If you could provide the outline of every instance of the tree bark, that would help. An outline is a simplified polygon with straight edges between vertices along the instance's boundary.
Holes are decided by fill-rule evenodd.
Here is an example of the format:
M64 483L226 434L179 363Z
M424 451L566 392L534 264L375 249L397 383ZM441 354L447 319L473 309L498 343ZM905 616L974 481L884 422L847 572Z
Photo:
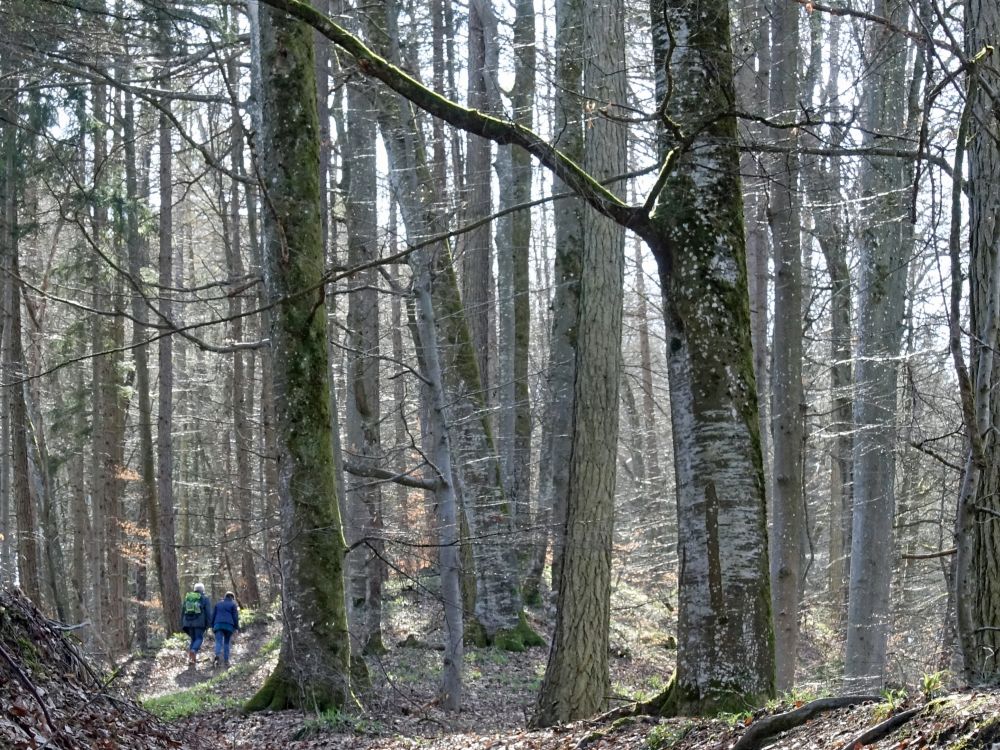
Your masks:
M570 722L606 709L610 686L608 667L612 545L617 459L624 267L624 228L591 210L584 215L584 248L581 267L579 315L588 324L578 329L573 401L587 406L576 410L570 432L572 443L567 492L564 551L557 600L557 615L547 668L538 697L533 723L539 726ZM622 0L585 0L580 18L603 18L602 23L587 23L583 33L583 91L604 110L589 119L586 126L584 168L600 180L624 173L627 163L626 131L621 124L607 117L626 101L624 7Z
M153 542L159 546L160 566L158 570L160 595L166 632L173 632L180 627L181 609L175 538L175 514L173 487L173 349L171 336L163 336L158 342L158 364L159 372L157 430L157 491L159 535ZM161 109L158 126L159 175L159 237L158 260L159 306L161 315L169 319L173 318L172 286L173 278L173 240L172 131L169 113L170 99L163 99L159 105ZM164 66L159 84L167 90L170 86L168 62L171 48L172 29L166 11L159 15L158 23L163 42Z
M334 460L330 429L330 396L325 314L318 164L319 140L312 30L280 12L262 8L259 13L260 91L259 169L266 192L264 215L264 276L269 300L273 307L271 333L278 456L278 490L282 522L281 574L282 578L283 639L276 667L259 692L247 703L250 710L299 707L319 711L344 705L350 698L350 652L343 582L344 544L333 469Z
M382 459L379 361L380 345L379 308L376 269L370 268L350 278L347 323L346 455L363 469L378 468ZM371 539L356 549L348 555L349 590L352 606L352 635L359 652L383 652L381 628L381 570L384 545L382 541L382 484L354 476L348 481L347 494L349 513L353 520L347 525L351 533L347 541L351 546L359 539ZM376 158L376 108L370 100L370 84L356 79L348 83L347 149L342 186L347 204L348 245L348 266L358 265L378 258L379 240L378 236Z
M538 587L545 561L548 536L551 532L552 555L551 586L553 592L558 591L565 543L565 524L571 444L571 431L576 405L574 388L579 315L580 277L584 247L583 217L586 208L580 200L570 199L555 215L554 289L548 359L546 416L542 428L542 452L539 475L539 515L537 524L545 535L536 547L525 592L530 596ZM583 21L581 0L560 0L556 4L556 95L554 132L558 134L554 144L570 158L582 163L584 151L582 104L577 94L582 84ZM553 189L566 187L556 178Z
M790 690L794 683L796 653L798 644L801 580L802 539L805 525L802 486L803 462L802 305L801 250L800 232L798 139L796 127L772 128L772 137L780 149L787 150L772 161L769 216L774 248L774 321L771 380L773 401L771 418L773 448L772 521L770 543L772 602L775 629L776 689L782 692ZM799 7L779 0L770 7L772 50L771 56L770 97L771 117L778 122L786 122L798 116L799 86Z
M881 687L884 676L888 633L895 505L894 487L895 471L894 449L898 367L909 253L903 242L903 224L907 221L904 195L907 185L902 160L872 156L862 162L861 189L866 208L862 224L854 408L854 498L845 681L850 692L869 692ZM865 145L872 145L877 133L883 146L898 143L884 134L904 132L906 110L905 85L907 48L905 38L885 28L874 31L867 61L869 73L864 94ZM891 0L879 0L874 13L904 27L907 22L907 5Z
M763 470L748 306L744 232L735 117L729 116L734 98L728 5L724 2L654 2L652 27L658 97L667 96L669 66L672 88L666 110L690 144L678 143L677 134L662 133L663 159L671 158L668 149L689 145L665 180L650 218L650 232L643 234L657 259L663 291L678 508L680 566L677 669L674 683L659 703L663 710L698 714L762 701L774 693L774 654L768 573Z
M969 219L972 391L974 406L970 455L958 506L956 608L965 679L972 684L995 682L1000 671L997 655L1000 648L1000 581L997 564L1000 554L1000 443L995 432L1000 420L1000 400L995 395L1000 380L995 351L1000 339L1000 275L997 242L997 211L1000 204L1000 189L995 178L1000 165L1000 124L997 120L995 95L1000 78L995 71L996 52L978 63L969 75L986 83L970 89L971 138L968 147L968 190ZM1000 25L1000 11L994 3L966 0L966 56L974 59L988 45L995 45Z

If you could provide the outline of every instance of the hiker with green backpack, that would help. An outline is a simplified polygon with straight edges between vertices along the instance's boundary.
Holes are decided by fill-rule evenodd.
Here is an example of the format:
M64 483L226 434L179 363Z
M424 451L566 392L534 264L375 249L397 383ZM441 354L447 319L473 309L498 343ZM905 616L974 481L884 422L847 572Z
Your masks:
M187 593L182 602L182 629L191 639L187 652L189 665L195 665L198 652L203 642L205 632L209 626L212 612L212 606L210 600L205 594L205 587L203 583L196 583L192 592Z

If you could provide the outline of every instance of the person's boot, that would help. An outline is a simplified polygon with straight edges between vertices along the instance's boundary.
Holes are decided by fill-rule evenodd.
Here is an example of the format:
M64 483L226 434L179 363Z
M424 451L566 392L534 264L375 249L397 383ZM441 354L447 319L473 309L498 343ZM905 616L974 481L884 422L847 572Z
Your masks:
M217 653L214 657L213 662L213 668L217 668L218 667L220 662L220 658L218 654Z
M230 663L228 659L224 661L224 665L225 669L228 669L230 667Z
M192 665L196 663L196 655L194 651L189 649L188 652L188 665Z

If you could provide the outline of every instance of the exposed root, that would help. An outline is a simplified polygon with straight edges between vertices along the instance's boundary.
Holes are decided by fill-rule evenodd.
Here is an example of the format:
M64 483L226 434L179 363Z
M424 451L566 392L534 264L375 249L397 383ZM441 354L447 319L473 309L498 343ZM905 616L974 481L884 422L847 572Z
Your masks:
M857 695L817 699L791 711L766 716L752 723L733 746L731 750L758 750L765 741L777 734L800 726L815 716L825 711L837 709L868 702L877 702L881 700L879 696Z
M852 750L872 744L884 738L892 732L923 712L929 707L943 701L938 700L898 713L864 732L843 745L840 750Z

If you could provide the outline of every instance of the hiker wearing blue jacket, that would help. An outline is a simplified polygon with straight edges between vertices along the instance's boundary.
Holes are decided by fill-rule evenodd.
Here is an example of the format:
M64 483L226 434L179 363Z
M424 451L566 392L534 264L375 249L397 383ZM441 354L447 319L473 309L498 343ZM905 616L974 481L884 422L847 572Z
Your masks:
M231 640L235 632L239 630L239 615L234 593L230 591L225 594L224 599L217 604L214 610L211 624L215 637L215 652L214 665L218 667L221 655L224 660L224 666L228 668L230 663L230 648Z
M212 607L210 600L205 594L205 587L203 583L196 583L192 592L186 594L182 602L182 618L181 625L182 629L191 639L187 652L189 665L194 665L203 642L205 632L211 623Z

